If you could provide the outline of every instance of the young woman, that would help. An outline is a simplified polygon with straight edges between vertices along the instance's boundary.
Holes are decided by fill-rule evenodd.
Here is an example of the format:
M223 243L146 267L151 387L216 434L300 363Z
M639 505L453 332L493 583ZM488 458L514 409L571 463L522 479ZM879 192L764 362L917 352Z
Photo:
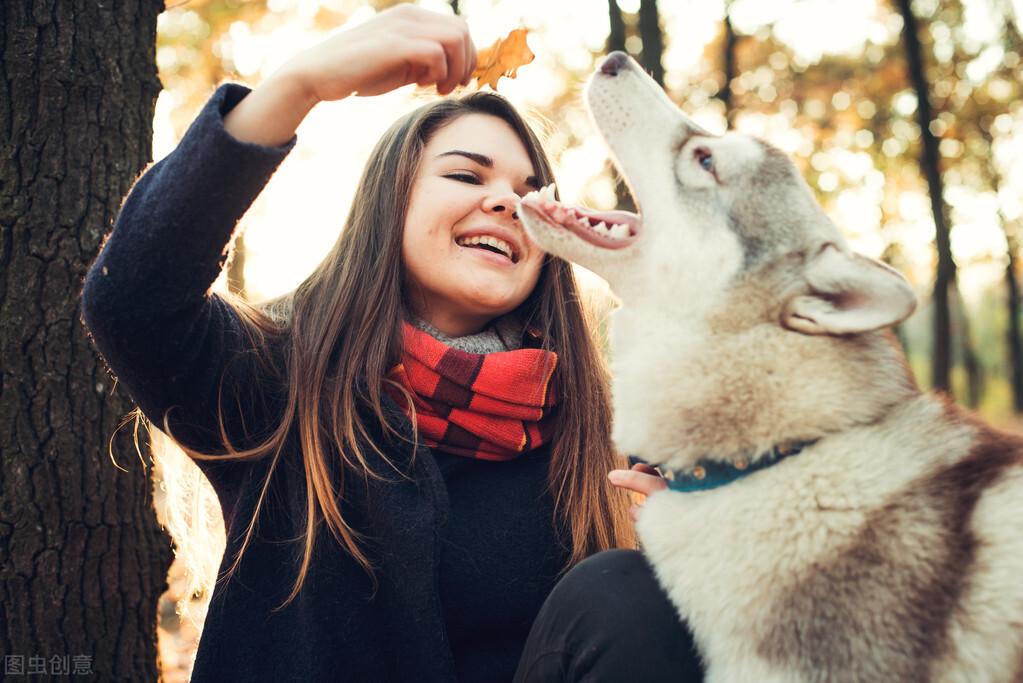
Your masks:
M223 267L234 226L296 142L295 129L316 102L384 93L409 83L435 84L441 95L470 80L476 52L462 19L401 5L300 54L253 91L231 82L217 89L176 149L138 179L83 287L83 318L107 364L137 402L141 413L182 446L213 484L223 511L228 540L195 663L192 681L248 680L465 681L598 679L660 675L676 680L691 662L689 639L635 548L626 489L648 492L664 485L647 471L625 471L617 489L606 475L621 463L609 440L610 409L605 369L587 324L569 263L544 255L528 238L515 213L517 197L552 182L550 166L534 133L502 97L484 93L438 100L398 120L372 152L340 239L318 268L293 292L259 306L207 291Z

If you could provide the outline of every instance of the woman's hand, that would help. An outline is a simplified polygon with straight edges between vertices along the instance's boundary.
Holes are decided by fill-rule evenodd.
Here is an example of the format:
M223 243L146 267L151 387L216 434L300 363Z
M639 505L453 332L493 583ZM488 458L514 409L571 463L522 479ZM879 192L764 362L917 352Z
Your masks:
M260 145L279 146L290 140L303 119L318 102L339 100L355 93L362 96L382 94L411 83L422 85L436 84L439 94L448 94L459 84L468 84L476 65L476 51L464 20L460 17L433 12L411 5L400 5L387 10L364 23L354 26L291 58L232 109L224 119L225 129L235 138Z
M355 94L362 96L379 95L411 83L423 86L436 84L438 93L447 95L459 84L465 85L471 80L476 64L476 49L470 37L467 24L461 17L434 12L412 5L400 5L382 12L368 21L348 29L293 57L280 69L302 83L310 98L316 101L333 101Z
M637 463L629 470L612 470L608 475L609 481L614 485L647 496L655 492L668 488L667 484L655 468L647 464ZM638 521L641 505L632 505L629 512L633 522Z

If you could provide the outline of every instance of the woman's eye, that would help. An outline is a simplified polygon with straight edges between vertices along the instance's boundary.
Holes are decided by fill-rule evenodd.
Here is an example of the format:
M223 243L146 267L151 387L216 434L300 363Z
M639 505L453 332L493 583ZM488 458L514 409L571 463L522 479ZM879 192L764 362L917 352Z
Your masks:
M444 177L453 179L471 184L480 184L479 180L476 176L468 174L456 173L444 175Z
M710 152L703 148L697 148L694 153L696 160L703 169L709 172L713 172L714 166L713 158Z

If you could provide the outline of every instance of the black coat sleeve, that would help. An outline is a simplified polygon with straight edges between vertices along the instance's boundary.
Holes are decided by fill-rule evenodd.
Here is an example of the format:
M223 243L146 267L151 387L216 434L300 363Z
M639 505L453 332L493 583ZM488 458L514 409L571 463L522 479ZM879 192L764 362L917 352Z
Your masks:
M265 431L266 426L252 423L268 417L256 408L265 398L253 349L234 310L210 288L224 266L235 226L298 140L297 136L277 148L242 142L225 131L222 117L251 91L240 84L226 83L215 90L174 151L152 166L136 181L122 206L113 229L85 277L81 300L82 320L109 369L149 419L162 429L165 413L173 433L186 445L205 452L223 452L217 418L218 393L223 375L223 403L229 436L235 437L243 421L247 433Z

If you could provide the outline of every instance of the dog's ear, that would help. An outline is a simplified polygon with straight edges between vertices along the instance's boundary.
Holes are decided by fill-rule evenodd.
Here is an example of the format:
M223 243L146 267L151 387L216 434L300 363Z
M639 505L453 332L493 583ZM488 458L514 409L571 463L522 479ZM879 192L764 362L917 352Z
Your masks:
M915 310L917 299L907 280L898 272L882 262L843 250L837 245L829 243L807 262L804 273L810 292L797 295L787 302L783 310L781 322L787 328L806 334L827 334L838 335L859 333L891 326L907 318Z

